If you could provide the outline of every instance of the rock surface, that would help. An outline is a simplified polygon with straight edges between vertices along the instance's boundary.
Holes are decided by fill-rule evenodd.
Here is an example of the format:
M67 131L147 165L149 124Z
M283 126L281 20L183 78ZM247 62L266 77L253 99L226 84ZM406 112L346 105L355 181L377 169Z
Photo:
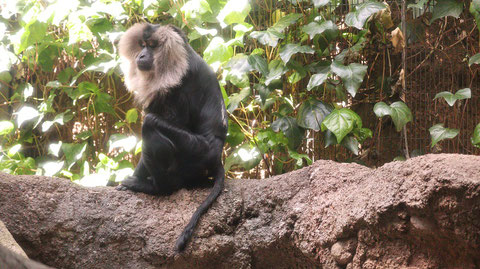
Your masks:
M26 254L23 250L17 243L12 236L2 221L0 221L0 245L4 246L5 247L11 251L20 255L27 258Z
M201 221L190 244L181 255L173 251L174 242L195 209L208 194L208 190L180 191L168 197L157 197L129 192L119 192L110 187L86 188L62 179L33 176L12 176L0 173L0 218L30 257L57 268L381 268L480 268L480 157L474 156L438 154L422 156L403 162L392 162L374 170L357 164L336 163L331 161L318 161L311 166L291 173L263 180L228 180L225 191Z

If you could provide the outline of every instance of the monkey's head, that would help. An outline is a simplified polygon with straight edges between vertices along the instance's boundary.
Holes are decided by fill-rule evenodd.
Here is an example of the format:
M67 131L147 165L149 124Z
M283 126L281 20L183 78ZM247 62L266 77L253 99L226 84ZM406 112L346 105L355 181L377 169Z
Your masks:
M125 75L125 82L128 89L137 94L136 98L141 103L145 105L157 92L165 92L170 88L179 85L188 68L188 56L187 49L188 43L182 31L174 26L168 25L157 25L145 23L137 23L128 29L121 38L118 45L120 55L123 61L122 65L122 69Z

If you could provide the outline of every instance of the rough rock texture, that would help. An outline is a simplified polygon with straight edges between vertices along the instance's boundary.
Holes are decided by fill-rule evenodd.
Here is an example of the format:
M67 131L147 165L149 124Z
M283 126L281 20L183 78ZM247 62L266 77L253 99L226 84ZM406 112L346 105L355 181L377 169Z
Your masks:
M23 250L17 243L12 236L2 221L0 221L0 245L1 245L5 247L11 251L16 253L22 256L27 257L26 253Z
M0 245L0 268L5 269L48 269L52 267L46 266L37 262L30 260L26 256L16 253L2 245Z
M403 162L393 162L376 169L371 169L355 164L342 164L329 161L318 161L311 166L291 173L264 180L229 180L225 192L203 218L192 241L183 254L175 254L173 250L174 242L195 209L208 193L208 190L180 191L168 197L158 197L128 192L119 192L111 188L85 188L71 183L67 180L28 176L15 177L0 173L0 218L30 257L57 268L327 268L480 268L480 156L440 155L423 156Z

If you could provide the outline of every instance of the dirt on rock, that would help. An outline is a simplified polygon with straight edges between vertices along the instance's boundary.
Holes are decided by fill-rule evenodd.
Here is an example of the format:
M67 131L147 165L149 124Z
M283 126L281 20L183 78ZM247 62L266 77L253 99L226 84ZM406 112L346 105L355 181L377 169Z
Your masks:
M438 154L419 157L403 162L393 162L376 169L353 164L318 161L311 166L291 173L262 180L227 180L226 189L203 218L186 250L180 254L174 252L174 242L196 208L206 196L210 190L182 190L165 198L130 192L120 192L111 187L85 188L63 179L34 176L13 176L0 173L0 218L29 257L57 268L350 268L480 268L480 156Z

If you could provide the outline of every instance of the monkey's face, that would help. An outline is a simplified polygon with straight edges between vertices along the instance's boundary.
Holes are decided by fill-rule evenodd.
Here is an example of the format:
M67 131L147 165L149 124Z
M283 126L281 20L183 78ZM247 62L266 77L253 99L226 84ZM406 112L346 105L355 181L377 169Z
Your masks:
M139 40L139 46L142 48L140 52L136 58L136 63L139 70L144 71L151 71L154 64L154 55L155 51L158 46L158 41L152 38L149 39L145 40Z

